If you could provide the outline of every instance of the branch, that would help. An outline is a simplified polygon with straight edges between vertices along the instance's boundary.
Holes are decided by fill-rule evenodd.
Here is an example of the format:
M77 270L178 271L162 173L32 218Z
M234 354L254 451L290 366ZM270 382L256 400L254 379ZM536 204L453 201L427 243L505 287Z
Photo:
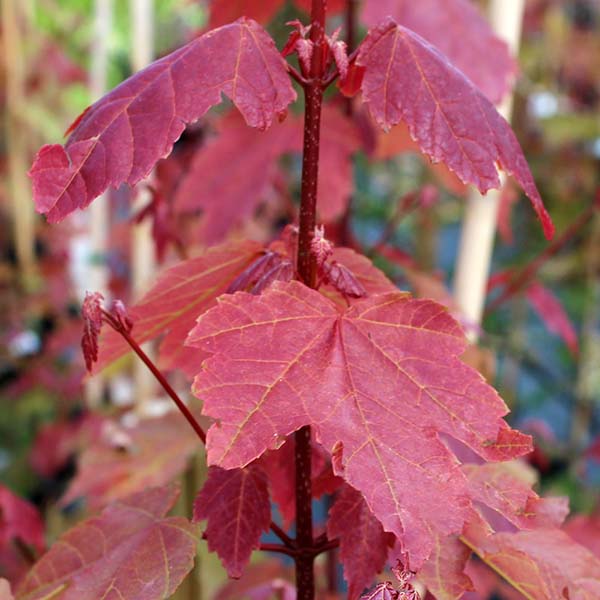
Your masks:
M204 431L185 404L171 386L163 374L158 369L154 363L142 349L138 343L132 338L127 330L108 312L104 309L101 309L104 319L115 331L121 335L150 371L162 387L175 403L180 411L194 430L205 446L206 442L206 435Z

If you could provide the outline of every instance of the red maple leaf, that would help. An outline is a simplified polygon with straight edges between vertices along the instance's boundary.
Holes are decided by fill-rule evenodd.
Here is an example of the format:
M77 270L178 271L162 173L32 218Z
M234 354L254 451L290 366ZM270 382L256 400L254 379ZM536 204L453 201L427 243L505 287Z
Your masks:
M244 18L209 32L149 66L124 82L89 108L76 125L66 145L47 145L40 150L31 169L36 209L45 214L50 222L58 222L75 209L85 207L110 186L116 187L124 182L134 185L146 176L158 160L168 155L187 124L196 121L211 107L221 102L221 93L228 95L245 118L248 125L263 129L270 126L274 118L283 115L287 107L296 97L288 76L286 63L280 55L271 37L254 21Z
M463 74L452 66L444 56L417 34L399 25L391 17L369 32L360 49L356 64L366 67L361 89L364 101L375 121L385 130L402 121L407 123L411 136L434 162L443 161L463 182L475 184L482 193L501 186L497 165L513 176L525 191L542 223L546 237L551 238L555 228L545 208L519 144L508 123L501 117L492 104Z
M442 433L456 438L487 460L504 460L530 451L530 438L508 428L501 418L508 411L500 398L479 374L459 361L466 344L460 327L442 306L430 301L412 300L404 293L391 293L360 300L346 310L297 282L276 283L259 297L242 293L220 297L218 306L202 315L188 342L210 355L195 381L194 392L204 400L204 413L219 421L208 432L208 462L226 468L242 467L258 457L280 439L307 424L314 425L317 441L338 458L333 468L364 495L368 505L384 527L403 541L415 569L429 556L433 542L432 531L447 534L460 530L471 509L468 482L460 471L458 461L439 437Z
M368 27L375 27L389 15L398 23L412 30L435 46L478 87L494 103L498 103L509 88L510 81L516 71L516 65L509 53L507 45L494 34L488 22L470 0L420 0L416 2L409 0L365 0L362 18Z
M206 534L209 549L219 555L230 577L239 578L248 562L252 551L258 548L262 533L268 531L271 518L270 504L266 475L260 467L254 465L241 469L226 470L216 467L210 467L207 480L194 503L194 521L208 520Z
M63 535L30 571L17 590L17 597L23 600L39 600L60 595L63 600L80 600L84 598L143 598L147 600L158 600L170 596L193 566L198 539L195 527L182 517L164 517L176 501L177 493L171 488L155 488L110 505L99 516L86 520Z
M0 484L0 551L4 550L12 540L17 539L26 544L33 546L40 553L45 548L44 537L44 524L37 509L32 504L16 495L7 488Z
M335 503L329 513L329 519L327 525L328 536L332 539L336 537L340 539L340 558L344 568L344 575L348 585L348 599L354 599L367 587L371 584L375 575L383 570L387 559L389 548L393 546L395 539L393 535L385 532L380 522L376 519L367 505L362 494L349 486L345 485L336 497Z

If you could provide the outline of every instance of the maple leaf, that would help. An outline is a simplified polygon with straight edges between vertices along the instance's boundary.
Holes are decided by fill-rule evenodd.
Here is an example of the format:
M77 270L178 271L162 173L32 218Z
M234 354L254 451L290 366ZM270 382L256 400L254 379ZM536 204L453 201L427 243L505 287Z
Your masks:
M457 536L448 536L437 539L432 553L429 559L419 571L419 577L436 600L458 600L463 597L465 592L475 590L472 581L464 572L468 560L471 555L471 550L460 541Z
M38 600L60 596L61 600L80 600L84 598L108 598L156 600L170 597L193 566L198 539L195 527L182 517L164 517L175 501L177 494L172 488L155 488L110 505L98 516L85 521L65 533L33 567L16 591L17 600Z
M442 306L430 301L413 300L403 293L384 294L356 302L346 310L297 282L275 283L259 297L241 293L220 298L217 306L203 315L187 341L212 356L204 362L194 384L194 393L205 401L203 412L219 422L207 432L208 463L226 468L243 467L275 444L278 440L305 425L314 425L317 441L337 457L333 469L364 495L368 505L386 529L402 540L410 557L411 568L416 569L429 555L433 542L432 533L449 534L460 530L471 509L467 481L460 471L458 461L438 436L444 434L456 438L487 460L505 460L530 451L530 438L510 429L501 418L507 411L505 404L481 376L458 359L466 344L460 327Z
M415 33L398 24L391 17L371 31L361 45L356 63L366 68L361 88L364 101L377 124L385 130L401 121L406 122L412 138L418 143L421 150L435 162L442 161L464 182L475 184L482 193L501 186L497 165L514 177L528 196L542 224L547 239L553 236L554 226L545 208L519 144L511 128L486 97L435 48Z
M531 306L546 326L549 331L559 336L565 343L569 349L573 356L577 356L579 352L577 334L572 322L558 298L547 288L536 282L530 285L526 291L526 296Z
M199 150L194 156L189 169L178 188L174 199L176 213L188 213L201 210L203 214L201 233L202 240L209 245L221 241L232 227L248 219L265 196L278 171L278 159L285 153L301 149L301 125L298 119L290 118L280 124L274 124L269 130L262 132L248 128L242 119L235 113L231 113L218 123L218 136Z
M271 512L266 475L260 467L252 465L243 469L226 470L216 467L210 467L207 480L194 503L194 521L208 520L206 534L209 550L214 551L219 555L230 577L237 578L241 576L253 550L259 548L261 534L269 530Z
M600 560L587 549L578 544L563 531L557 528L543 528L530 531L521 531L514 533L487 533L470 525L461 537L479 558L509 582L511 586L520 592L529 600L555 600L559 598L576 598L591 600L595 597L592 592L600 590Z
M100 508L112 501L127 497L150 487L156 487L170 483L186 468L190 457L198 450L199 442L197 437L178 412L172 412L160 418L144 419L133 427L121 427L110 422L105 422L103 433L84 450L78 459L76 476L72 480L67 491L61 500L63 506L83 496L91 509ZM157 453L156 440L160 440L161 449ZM125 444L118 441L126 440Z
M509 87L510 82L516 71L516 65L509 52L508 46L494 34L489 24L470 0L421 0L417 2L409 0L365 0L361 18L369 28L374 27L388 16L392 17L396 22L412 30L438 48L457 67L495 104L499 102Z
M47 145L40 150L31 169L36 210L46 214L49 222L57 222L77 208L84 208L110 186L116 187L124 182L134 185L146 176L158 160L168 155L187 124L197 121L211 107L220 103L222 92L230 97L250 126L264 129L270 126L274 118L283 114L287 107L296 97L288 76L286 63L280 55L271 37L253 20L243 18L205 34L134 75L90 107L74 124L73 131L64 148L59 145Z
M163 272L149 292L135 305L129 309L129 315L134 324L130 335L140 344L166 333L160 348L160 358L162 366L167 369L178 368L193 375L197 372L202 358L186 350L182 344L199 315L213 305L216 297L225 292L235 277L260 255L262 245L252 242L237 242L212 248L202 256L184 261ZM102 336L97 371L131 350L126 341L115 331L107 329Z
M340 538L340 558L344 568L344 575L348 585L348 598L351 600L357 597L364 589L370 585L375 575L383 570L387 558L389 547L393 546L395 539L393 535L385 532L381 524L373 515L366 503L362 494L346 484L336 497L335 503L330 511L327 526L328 538Z

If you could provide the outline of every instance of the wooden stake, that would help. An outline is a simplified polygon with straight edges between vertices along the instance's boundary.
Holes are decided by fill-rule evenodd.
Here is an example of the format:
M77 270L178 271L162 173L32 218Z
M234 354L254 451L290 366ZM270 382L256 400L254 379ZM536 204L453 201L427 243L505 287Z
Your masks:
M106 262L107 246L110 218L109 201L107 192L90 205L89 212L90 251L89 259L88 284L89 290L101 292L108 302L108 282L109 274ZM91 56L90 89L93 102L99 99L107 91L107 75L110 50L109 45L109 40L112 29L112 13L113 5L112 0L95 0L94 11L94 37L92 41ZM103 395L105 383L102 375L97 375L86 381L86 400L89 406L96 407L101 403Z
M134 71L140 70L147 66L153 59L153 0L130 0L130 19L132 26L131 62ZM132 283L134 299L139 299L148 289L153 280L155 269L155 250L151 232L151 223L146 221L133 227L132 244ZM136 361L134 369L134 392L139 412L144 412L144 407L154 391L154 381L143 365ZM141 182L138 186L137 195L133 207L135 213L149 202L149 195ZM151 344L144 344L143 349L150 357L154 358L153 348Z
M454 288L455 299L465 319L476 327L470 327L468 335L474 343L477 338L477 327L481 322L483 311L497 221L501 190L492 190L483 196L475 190L468 197L457 261ZM492 0L490 8L490 19L494 30L498 36L506 42L514 55L518 54L525 0ZM509 94L497 110L509 121L512 113L513 95ZM503 175L500 180L505 180Z
M6 107L5 112L8 147L8 187L7 192L12 203L14 230L14 242L19 273L26 288L33 284L35 272L35 214L32 201L30 185L27 175L30 161L27 142L28 136L27 125L22 115L25 98L24 87L26 66L22 40L25 17L22 3L17 0L2 0L2 18L4 61L6 77Z

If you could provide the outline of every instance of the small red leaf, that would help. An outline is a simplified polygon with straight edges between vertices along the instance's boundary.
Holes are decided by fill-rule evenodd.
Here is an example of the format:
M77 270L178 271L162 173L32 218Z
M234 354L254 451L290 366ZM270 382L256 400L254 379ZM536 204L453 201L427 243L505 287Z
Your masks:
M45 214L50 222L57 222L77 208L84 208L110 186L116 187L124 182L134 185L146 176L158 160L168 155L187 124L197 121L211 107L221 102L221 93L228 95L243 115L248 125L262 129L269 127L273 121L296 97L287 73L287 67L270 36L254 21L244 18L205 34L134 75L97 102L76 123L72 134L64 148L60 145L44 146L39 152L31 169L36 209Z
M102 326L102 311L101 303L104 298L101 293L95 292L93 293L87 292L82 307L82 316L84 323L84 330L81 342L81 345L87 369L91 373L94 363L98 361L98 349L99 351L98 339Z
M63 600L76 600L105 598L127 600L159 600L170 597L193 566L198 540L195 527L182 517L164 517L174 504L177 494L172 489L156 488L108 506L100 516L89 519L66 532L34 566L17 590L18 600L37 600L59 597Z
M547 288L536 282L530 285L526 291L526 296L532 307L545 324L549 331L559 336L565 343L573 355L577 356L579 351L577 334L573 325L569 317L564 308L556 296Z
M460 531L471 509L468 483L460 471L458 461L438 436L452 436L489 461L503 460L530 452L530 438L510 429L501 418L508 410L497 394L478 373L459 361L466 345L461 328L442 306L430 301L414 300L399 292L362 299L346 310L297 282L276 283L259 297L242 293L221 297L217 306L203 315L189 337L189 343L210 354L194 384L194 392L204 400L204 413L220 422L208 430L208 463L228 468L243 467L303 425L313 425L318 443L339 457L333 468L364 495L368 505L386 529L401 539L410 555L410 568L418 568L431 552L435 531L442 535Z
M546 237L551 238L554 232L554 226L544 206L518 142L508 123L502 118L488 99L435 48L413 32L399 25L393 19L388 19L368 33L360 48L357 64L366 68L362 86L363 99L375 121L385 130L403 120L407 123L411 136L434 162L443 161L463 182L475 184L482 193L500 186L498 166L513 176L525 191L542 223Z
M344 296L355 298L363 298L366 294L366 290L351 270L342 264L336 261L324 264L321 268L323 277L326 283L333 286L337 290Z
M396 22L412 30L435 46L478 87L494 103L498 103L503 97L516 70L515 62L510 55L507 45L494 34L489 24L470 0L365 0L362 18L369 27L374 27L388 16L392 17Z
M207 481L194 502L194 521L208 519L206 533L209 549L219 555L230 577L239 578L248 563L252 551L258 548L262 533L268 531L270 522L270 504L266 476L258 466L250 466L243 469L226 470L215 467L210 467Z
M340 540L340 558L344 568L344 575L348 585L348 600L356 599L360 593L371 584L376 574L381 572L386 562L389 548L393 546L395 539L393 535L385 532L380 522L376 519L367 505L361 493L346 485L342 489L337 496L334 505L330 511L327 526L328 535L331 540L337 536Z

